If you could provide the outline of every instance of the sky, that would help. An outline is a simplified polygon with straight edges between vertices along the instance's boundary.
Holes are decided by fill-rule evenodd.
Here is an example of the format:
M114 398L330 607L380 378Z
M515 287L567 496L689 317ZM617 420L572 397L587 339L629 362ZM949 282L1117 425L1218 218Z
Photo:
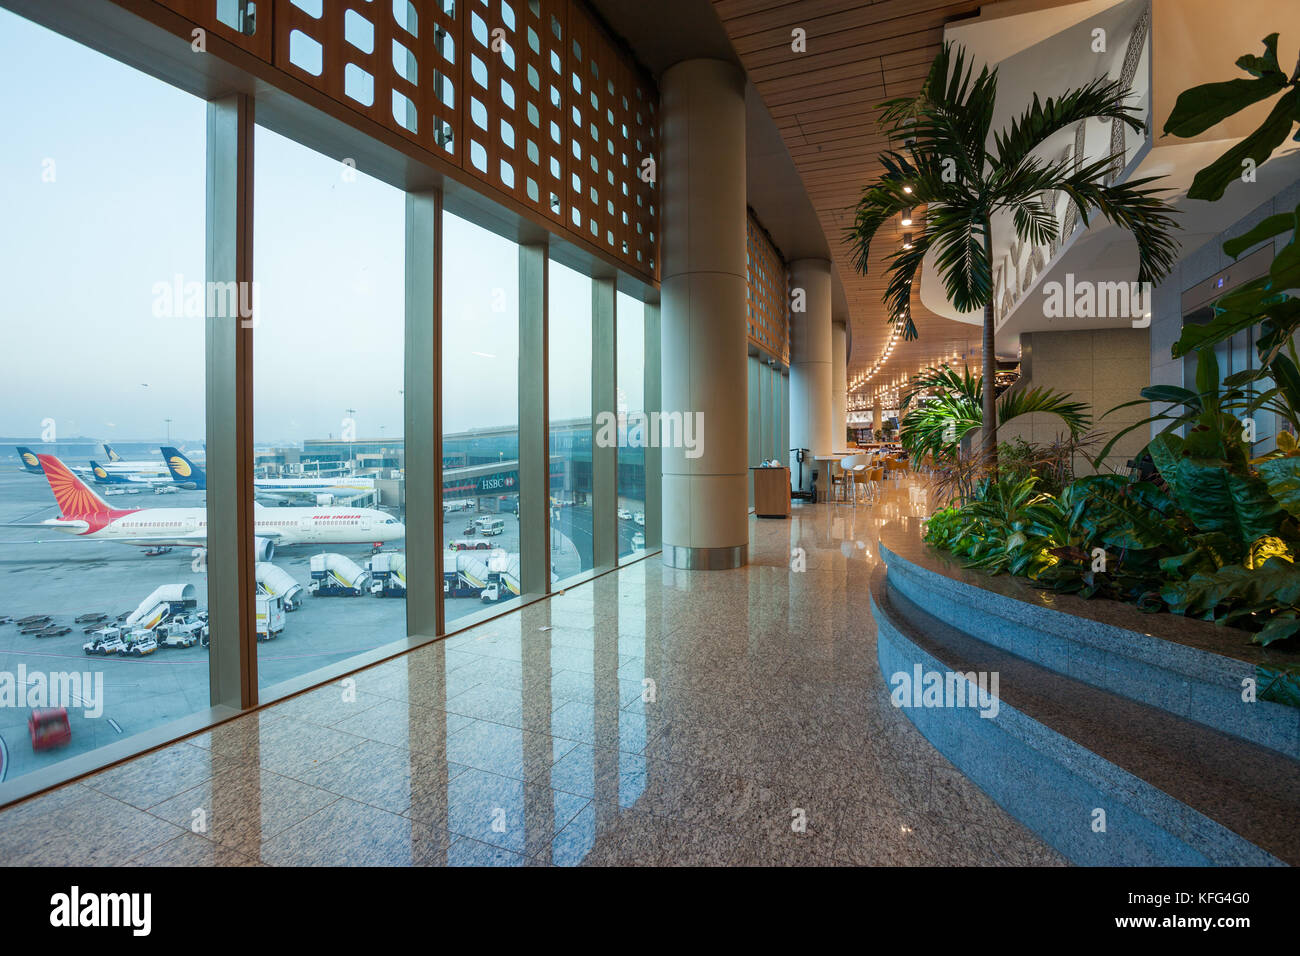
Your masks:
M168 306L162 290L204 281L205 102L0 9L0 90L0 120L12 134L0 154L0 276L8 297L0 362L6 400L0 404L0 436L39 436L52 419L58 437L203 440L204 320ZM254 273L258 308L254 335L255 441L260 445L339 436L350 417L358 438L397 437L403 429L403 192L259 126L255 141ZM444 221L444 432L517 423L518 311L517 255L513 243L448 214ZM590 281L552 262L550 404L554 420L590 414ZM641 303L620 293L620 403L636 410L642 386Z

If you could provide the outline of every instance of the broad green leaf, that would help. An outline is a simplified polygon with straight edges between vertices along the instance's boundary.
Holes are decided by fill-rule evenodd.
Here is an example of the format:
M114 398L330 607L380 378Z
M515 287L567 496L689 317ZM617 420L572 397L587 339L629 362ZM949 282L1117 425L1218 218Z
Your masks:
M1196 386L1202 398L1202 404L1208 408L1211 403L1205 400L1206 394L1217 391L1220 379L1218 359L1214 351L1209 349L1199 352L1195 381Z
M1274 459L1261 463L1257 469L1265 483L1269 494L1290 514L1300 517L1300 458L1283 458Z
M1178 358L1229 338L1241 331L1252 327L1260 322L1260 312L1224 311L1217 312L1211 321L1203 325L1190 324L1184 326L1180 337L1172 347L1172 357Z
M1177 466L1175 480L1172 484L1174 495L1188 516L1199 529L1206 531L1221 531L1244 542L1275 533L1283 517L1283 511L1262 480L1228 470L1222 461L1210 459L1183 457Z
M1147 400L1199 406L1200 402L1199 395L1191 390L1177 386L1165 385L1153 385L1141 389L1140 394Z
M1270 269L1270 290L1274 292L1281 292L1291 289L1300 288L1300 245L1293 240L1280 251L1274 260Z
M1260 688L1259 699L1300 708L1300 673L1293 664L1275 669L1256 666L1256 685ZM1256 643L1269 644L1272 640L1290 636L1300 629L1300 622L1293 616L1289 618L1279 613L1255 639Z
M1269 277L1261 276L1238 288L1214 302L1214 311L1235 311L1248 312L1257 311L1262 308L1265 299L1270 295L1269 284Z
M1295 88L1281 97L1268 117L1261 126L1213 163L1197 172L1187 198L1214 201L1221 198L1229 185L1240 177L1243 171L1243 162L1248 159L1261 166L1290 134L1295 121L1295 115L1300 102L1300 94Z
M1157 470L1166 483L1171 486L1176 477L1178 464L1182 456L1184 441L1182 437L1172 432L1166 432L1155 437L1147 446L1147 451L1151 455Z
M1293 606L1300 602L1300 569L1286 561L1274 559L1253 570L1237 565L1228 566L1211 573L1197 573L1187 580L1167 584L1161 590L1161 598L1177 613L1199 616L1211 616L1220 605L1258 605L1264 607Z
M1179 95L1174 108L1164 127L1164 133L1182 138L1189 138L1199 135L1225 119L1258 102L1276 94L1286 86L1286 76L1278 74L1256 79L1235 79L1230 81L1206 84L1188 89Z
M1296 222L1296 213L1283 213L1269 217L1241 236L1226 241L1223 245L1224 253L1236 259L1247 249L1265 240L1294 230Z
M1273 358L1269 365L1270 374L1281 392L1293 416L1300 407L1300 370L1289 357L1279 354ZM1281 445L1281 440L1279 435L1279 448Z
M1232 388L1249 385L1262 380L1269 378L1269 373L1267 369L1246 369L1225 377L1223 384L1225 387Z
M1248 54L1241 57L1235 62L1237 66L1257 77L1277 75L1286 80L1279 63L1277 49L1279 34L1275 32L1264 38L1265 52L1264 56L1260 57Z

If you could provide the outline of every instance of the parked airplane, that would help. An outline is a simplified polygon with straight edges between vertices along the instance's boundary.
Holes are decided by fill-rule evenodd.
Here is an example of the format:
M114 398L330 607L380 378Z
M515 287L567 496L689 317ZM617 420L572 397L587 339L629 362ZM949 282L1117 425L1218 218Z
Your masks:
M204 469L191 461L178 449L172 446L163 446L160 450L165 464L173 481L183 487L196 490L206 490L206 474Z
M22 446L18 446L17 449L21 463L25 472L39 475L43 474L37 455L29 448Z
M337 476L325 478L278 478L254 479L254 488L258 497L285 500L296 498L311 500L321 504L320 496L349 498L375 492L375 482L372 478L349 476ZM206 475L204 469L175 447L165 445L161 450L173 480L182 487L202 490L206 488Z
M109 460L102 467L108 472L114 474L130 474L163 477L165 480L168 476L167 468L159 466L156 461L148 460L126 461L107 443L101 443Z
M89 473L95 484L112 485L145 485L150 486L167 479L140 475L128 472L109 472L105 467L92 459L90 462ZM74 473L85 475L83 469L73 468Z
M95 485L126 486L142 486L155 489L161 486L169 486L173 484L172 478L163 470L155 469L151 474L137 471L130 467L114 469L108 465L101 464L92 459L88 466L70 466L71 471L81 477L90 479ZM18 446L19 457L25 471L31 474L44 474L36 453L28 447Z
M146 547L167 546L205 546L207 517L205 508L155 508L120 510L112 508L53 455L35 455L60 509L60 516L37 523L16 523L9 526L48 528L89 540L104 540ZM404 540L404 524L378 509L333 507L267 509L256 505L254 514L257 560L270 561L277 546L304 544L388 544Z

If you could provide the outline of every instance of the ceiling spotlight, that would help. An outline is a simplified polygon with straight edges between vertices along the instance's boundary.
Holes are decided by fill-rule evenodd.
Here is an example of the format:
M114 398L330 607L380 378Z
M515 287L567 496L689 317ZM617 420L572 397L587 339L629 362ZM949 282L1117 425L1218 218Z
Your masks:
M903 212L901 223L902 226L909 227L913 224L913 210L910 208Z
M913 248L912 237L910 233L905 234L902 248L905 250L909 250ZM910 218L904 220L903 225L906 226L910 226L911 222Z
M906 194L911 195L913 191L912 187L909 185L903 185L903 192Z

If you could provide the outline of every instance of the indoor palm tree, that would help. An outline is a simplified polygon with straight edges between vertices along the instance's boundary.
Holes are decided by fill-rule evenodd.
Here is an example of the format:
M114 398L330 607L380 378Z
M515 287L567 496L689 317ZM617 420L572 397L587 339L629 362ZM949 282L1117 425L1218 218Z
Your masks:
M925 221L917 226L910 245L891 254L886 300L890 324L901 324L905 339L917 338L909 307L913 280L931 251L951 305L964 313L983 308L983 381L994 382L995 371L992 260L994 214L1010 215L1015 235L1036 245L1048 244L1059 235L1056 214L1044 198L1060 191L1075 203L1085 227L1092 210L1131 233L1138 244L1138 281L1156 283L1170 272L1177 253L1172 206L1147 187L1151 179L1107 184L1112 158L1077 164L1071 157L1051 161L1034 154L1052 135L1090 118L1117 121L1139 131L1146 128L1136 109L1125 104L1130 94L1120 83L1103 78L1042 102L1036 93L1027 109L989 140L997 93L997 71L984 68L976 78L963 50L944 44L918 96L883 103L881 121L893 142L902 141L902 148L883 152L884 174L865 188L846 238L853 246L855 268L866 274L873 237L890 218L913 207L926 206ZM982 445L996 454L997 421L994 388L983 389Z
M986 395L981 378L964 369L960 372L946 366L940 368L930 368L911 379L900 406L906 410L919 392L933 393L907 412L900 424L902 445L911 453L919 457L929 454L937 460L953 454L966 434L982 426L985 420ZM1088 431L1091 421L1086 404L1072 400L1068 394L1040 387L1028 389L1013 389L1006 392L997 400L997 424L1004 424L1015 418L1032 413L1052 414L1060 418L1074 439ZM994 446L985 446L985 454L992 456Z

